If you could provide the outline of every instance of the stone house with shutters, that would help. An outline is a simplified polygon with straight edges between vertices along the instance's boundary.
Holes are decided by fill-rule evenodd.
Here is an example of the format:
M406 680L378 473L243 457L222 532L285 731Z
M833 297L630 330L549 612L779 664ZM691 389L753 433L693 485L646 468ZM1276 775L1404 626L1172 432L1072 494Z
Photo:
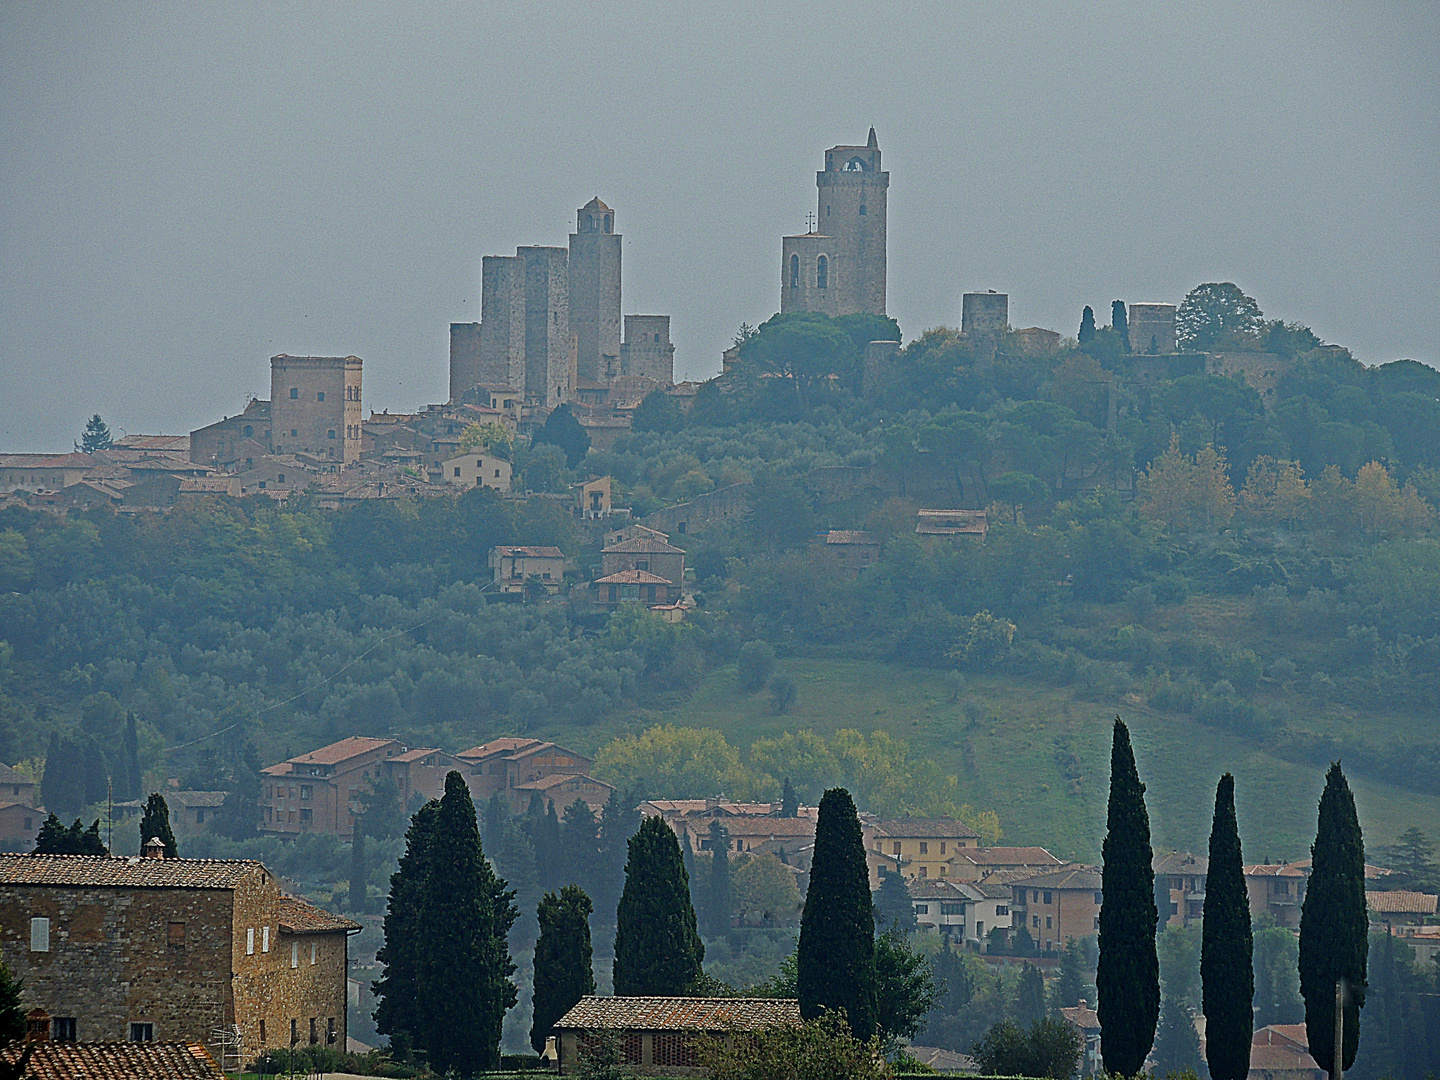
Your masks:
M641 536L602 548L601 555L603 577L626 571L638 570L657 575L677 587L683 586L685 569L685 550L654 537Z
M626 603L641 603L649 606L677 604L682 596L681 587L662 576L645 570L623 570L597 579L589 585L591 601L597 606L612 610Z
M493 572L493 586L499 593L521 594L532 579L537 580L550 595L558 595L564 583L565 556L557 546L504 545L493 548L490 553L489 564Z
M981 840L978 833L955 818L900 818L875 822L868 839L875 849L899 861L902 872L907 879L952 878L961 876L952 871L953 864L962 853L979 849Z
M360 800L371 790L373 781L384 774L386 761L404 754L407 749L395 739L354 736L263 769L260 805L262 816L259 828L262 834L288 836L311 832L329 832L348 840L353 836L355 816L360 810Z
M0 801L10 801L34 807L36 803L37 785L35 781L11 766L0 764Z
M227 792L218 791L171 790L163 793L169 810L172 828L178 840L211 832L227 796Z
M154 856L148 857L0 855L0 955L22 984L24 1007L45 1012L49 1039L58 1042L204 1043L221 1063L233 1067L268 1048L301 1045L345 1046L348 936L360 925L283 894L276 879L259 861L167 859ZM217 1031L229 1032L231 1046L218 1046Z
M443 483L466 489L481 487L489 488L502 493L511 491L512 465L510 461L485 452L475 451L448 458L439 463L438 470L431 472L431 483Z
M590 777L591 759L553 743L525 737L502 737L461 752L455 756L469 767L468 787L477 803L487 799L497 791L511 792L510 799L522 814L528 805L533 791L556 803L558 813L580 797L594 808L602 807L612 787ZM547 782L556 777L588 780L586 785L572 785L569 790Z
M733 1038L737 1033L798 1026L801 1022L798 1000L783 998L606 997L585 996L554 1024L558 1055L558 1070L562 1075L577 1073L582 1049L593 1045L597 1033L612 1033L617 1036L624 1066L645 1076L702 1076L695 1045L700 1037Z

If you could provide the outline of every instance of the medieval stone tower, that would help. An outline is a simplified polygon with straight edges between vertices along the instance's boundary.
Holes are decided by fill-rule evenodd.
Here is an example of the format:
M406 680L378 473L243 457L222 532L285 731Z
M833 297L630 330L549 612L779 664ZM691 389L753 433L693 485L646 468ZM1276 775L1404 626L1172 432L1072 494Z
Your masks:
M281 354L271 358L271 451L277 454L304 453L347 464L358 460L361 446L361 398L363 361L357 356L333 357L299 356Z
M881 155L873 126L865 146L834 146L825 152L825 169L817 174L818 201L815 225L807 234L783 237L782 248L781 312L816 311L832 316L859 313L886 314L886 217L889 174L881 170Z
M569 319L576 338L578 380L582 383L599 384L620 373L621 331L621 236L614 232L614 211L597 197L577 211L577 232L569 236Z

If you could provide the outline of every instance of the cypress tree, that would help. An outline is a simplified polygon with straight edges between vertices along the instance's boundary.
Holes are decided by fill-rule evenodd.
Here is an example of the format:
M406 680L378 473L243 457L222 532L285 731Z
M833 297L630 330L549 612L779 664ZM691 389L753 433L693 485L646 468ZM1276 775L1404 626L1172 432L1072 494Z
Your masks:
M536 825L532 841L535 857L537 884L544 891L552 891L560 885L563 874L563 858L561 844L561 828L553 800L546 800L545 814Z
M570 882L578 884L589 893L601 886L604 875L601 854L598 824L592 809L578 797L564 812L561 830L561 844L563 868Z
M122 743L122 767L119 774L116 795L121 801L138 799L141 793L141 785L142 781L139 760L137 721L134 712L127 712L126 725Z
M1233 776L1226 772L1218 783L1209 846L1209 861L1203 914L1201 968L1203 1012L1206 1018L1207 1058L1211 1080L1242 1080L1249 1072L1254 1019L1252 1008L1254 985L1252 930L1235 809Z
M165 858L169 859L178 858L178 848L169 820L168 805L160 793L152 793L148 799L139 825L140 839L140 853L144 854L145 846L152 838L158 837L165 845Z
M646 818L629 842L624 887L617 909L613 982L616 996L684 995L701 975L705 948L700 939L679 843L669 825L659 816Z
M1149 821L1144 799L1145 785L1140 781L1126 725L1116 716L1113 734L1106 838L1103 843L1103 901L1099 918L1099 957L1097 973L1098 1014L1102 1028L1101 1043L1106 1071L1123 1077L1137 1076L1153 1043L1158 1017L1160 996L1158 962L1155 939L1158 917L1155 901Z
M783 783L781 805L779 817L793 819L798 816L799 801L798 796L789 778L785 777Z
M1085 345L1094 339L1096 331L1096 327L1093 309L1087 305L1083 308L1082 317L1078 333L1078 344Z
M714 939L726 937L730 933L733 901L729 852L731 839L727 829L716 819L712 819L709 831L710 847L712 856L709 893L706 903L708 936Z
M454 1072L464 1075L498 1068L502 1022L506 1011L517 1002L516 988L510 977L516 969L508 953L507 935L519 912L512 903L514 895L494 873L484 855L474 805L464 778L458 771L449 772L437 813L431 843L432 860L420 897L418 925L417 1002L422 1042L429 1064L437 1073Z
M1043 975L1037 966L1028 962L1023 964L1017 986L1014 1013L1015 1022L1024 1030L1045 1017L1045 1003Z
M357 913L365 912L367 905L367 889L368 869L366 857L365 834L358 820L353 831L350 866L349 887L347 899L350 910Z
M510 818L501 832L498 844L490 849L496 872L514 889L516 905L520 913L510 932L516 945L534 941L538 931L534 913L542 892L538 885L536 856L531 842L520 822Z
M1354 1062L1359 1040L1359 1013L1365 1002L1368 950L1368 920L1364 884L1364 858L1363 839L1351 791L1338 762L1330 767L1319 805L1317 833L1312 849L1312 868L1300 914L1299 971L1310 1053L1324 1070L1332 1071L1334 1055L1334 1013L1337 980L1345 979L1346 991L1343 1018L1343 1069L1349 1069Z
M599 825L599 882L591 894L596 904L599 916L606 924L610 923L617 906L623 886L628 855L628 842L640 825L639 805L641 798L635 790L624 792L613 790L607 800Z
M868 871L859 819L851 796L843 787L826 791L820 802L809 887L803 911L797 953L797 989L802 1017L812 1020L828 1010L844 1009L852 1034L866 1041L875 1033L877 1003L873 904L868 882Z
M594 994L595 988L592 966L592 946L588 919L594 907L588 895L576 885L567 885L559 893L547 892L540 901L537 911L539 934L534 953L533 1020L529 1040L536 1053L542 1052L555 1023L584 996Z
M1131 352L1131 348L1126 307L1123 301L1115 299L1112 303L1112 327L1120 338L1123 352L1127 353Z
M874 903L877 928L882 931L895 927L907 934L918 929L912 896L902 874L897 871L885 876L874 896Z
M503 831L510 822L511 817L507 803L502 791L496 790L488 801L485 808L482 838L484 846L492 849L498 845Z
M1054 1009L1075 1007L1085 996L1085 972L1081 947L1072 937L1067 942L1061 956L1058 977L1054 985L1053 999Z
M391 1046L402 1059L420 1042L417 996L419 953L419 913L422 898L433 861L433 840L440 804L432 799L415 814L405 836L405 849L390 880L390 890L383 924L384 942L376 957L384 966L384 975L372 985L378 1003L374 1015L378 1031L390 1036Z

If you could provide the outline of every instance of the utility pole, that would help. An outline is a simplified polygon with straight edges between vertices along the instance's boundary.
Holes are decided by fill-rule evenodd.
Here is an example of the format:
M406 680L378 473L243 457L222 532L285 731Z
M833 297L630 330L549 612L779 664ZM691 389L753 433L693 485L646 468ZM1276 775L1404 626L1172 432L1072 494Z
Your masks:
M1336 979L1333 1051L1333 1056L1331 1074L1332 1080L1343 1080L1343 1034L1345 990L1345 978L1341 976Z

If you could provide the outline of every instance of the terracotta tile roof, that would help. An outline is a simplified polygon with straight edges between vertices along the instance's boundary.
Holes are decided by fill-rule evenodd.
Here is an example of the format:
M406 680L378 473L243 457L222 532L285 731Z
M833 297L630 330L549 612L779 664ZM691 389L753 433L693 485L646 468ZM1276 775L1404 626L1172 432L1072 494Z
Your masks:
M1198 856L1188 852L1169 852L1154 855L1152 859L1152 870L1156 873L1175 875L1188 874L1205 876L1208 872L1208 857Z
M1249 877L1273 877L1302 878L1309 875L1295 864L1255 864L1244 867L1244 876Z
M557 1029L581 1030L626 1029L656 1031L674 1031L719 1032L731 1030L759 1030L782 1026L798 1025L801 1019L797 999L763 998L626 997L588 996L583 998L553 1026Z
M579 774L555 774L532 781L521 782L515 785L516 789L545 791L572 781L578 781L599 786L609 790L614 790L613 786L587 775Z
M395 740L369 737L352 736L306 754L286 759L289 763L299 765L329 765L338 764L365 753L380 749L389 744L399 745Z
M950 818L899 818L881 820L875 824L875 835L891 838L950 838L977 839L979 834L959 820Z
M184 790L163 792L164 797L168 803L175 803L190 808L217 808L222 806L228 793L224 791L205 791Z
M422 760L429 755L438 753L448 758L453 758L457 756L434 748L417 748L402 754L396 755L386 760L398 762L411 763Z
M31 779L11 766L0 763L0 784L27 784L34 785L35 781Z
M670 585L670 580L647 571L631 569L622 571L596 579L595 584L653 584Z
M223 1074L205 1047L200 1044L168 1043L59 1043L37 1043L24 1075L35 1080L223 1080ZM0 1050L0 1059L13 1065L23 1054L23 1044L13 1043Z
M466 759L473 759L484 758L503 753L512 753L516 750L532 746L539 745L540 741L532 738L516 737L501 737L460 752L455 756Z
M1417 914L1434 915L1437 909L1437 895L1414 891L1396 890L1394 891L1367 891L1366 896L1367 909L1378 914Z
M915 878L907 883L912 899L919 900L965 900L970 899L959 883L944 879L929 879Z
M74 887L95 886L106 887L232 889L248 875L268 873L260 862L251 860L175 859L79 855L0 854L0 885L24 885Z
M917 513L916 533L923 535L985 534L988 526L987 510L958 510L920 509Z
M1054 871L1034 874L1030 876L1012 879L1012 884L1036 888L1073 889L1096 891L1102 889L1102 874L1100 868L1081 864L1071 864Z
M1292 1045L1302 1050L1308 1050L1308 1032L1305 1024L1278 1024L1268 1025L1255 1031L1252 1040L1252 1045Z
M1083 1000L1072 1007L1062 1007L1059 1011L1065 1019L1083 1031L1098 1031L1100 1027L1098 1015L1088 1002Z
M1253 1074L1258 1070L1268 1073L1279 1072L1310 1071L1318 1073L1320 1068L1314 1058L1307 1052L1285 1044L1260 1045L1252 1044L1250 1060L1250 1069Z
M977 1072L974 1059L967 1055L943 1048L911 1044L904 1049L907 1053L932 1069L939 1073L972 1073Z
M1015 867L1046 866L1061 866L1063 861L1041 847L994 847L978 849L963 849L960 854L978 866Z
M651 537L636 537L602 549L602 554L633 553L684 554L684 549L671 545L664 541Z
M360 924L342 916L336 915L296 897L282 896L279 901L279 924L282 931L294 934L345 932L359 931L363 928Z
M62 454L28 453L0 454L0 468L55 468L84 469L102 462L92 455L76 452Z
M807 818L782 818L767 816L744 816L725 819L722 823L732 837L740 836L748 838L756 836L779 837L801 837L813 840L816 830L816 820ZM708 820L701 831L702 835L708 827ZM696 826L702 823L691 823Z
M515 556L543 558L564 558L563 553L558 547L550 546L497 546L495 550L497 554L504 557Z

